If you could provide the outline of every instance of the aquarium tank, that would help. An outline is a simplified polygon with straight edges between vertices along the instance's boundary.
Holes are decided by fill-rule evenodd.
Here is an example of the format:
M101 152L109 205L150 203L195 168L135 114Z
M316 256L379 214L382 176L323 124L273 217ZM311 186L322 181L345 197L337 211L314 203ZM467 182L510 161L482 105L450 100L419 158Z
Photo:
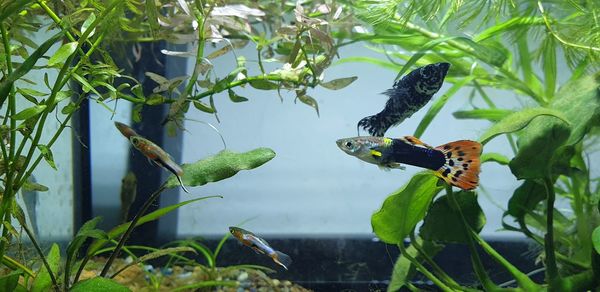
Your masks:
M469 0L241 1L181 0L0 0L0 291L598 291L600 287L600 1Z

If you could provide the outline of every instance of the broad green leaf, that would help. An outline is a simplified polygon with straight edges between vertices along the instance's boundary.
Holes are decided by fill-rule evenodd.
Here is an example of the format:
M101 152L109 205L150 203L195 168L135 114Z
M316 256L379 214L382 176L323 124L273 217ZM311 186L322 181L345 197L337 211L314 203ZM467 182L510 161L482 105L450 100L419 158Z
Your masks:
M568 119L571 124L572 130L567 145L572 145L579 142L588 131L595 125L600 125L600 71L598 73L580 78L566 84L560 89L550 104L550 107L563 113Z
M495 162L501 165L508 165L510 161L510 159L503 155L498 153L485 153L480 156L481 163L490 162Z
M23 95L37 96L38 97L45 96L49 94L47 93L42 92L29 88L18 88L17 91Z
M242 170L247 170L259 167L275 157L275 152L268 148L259 148L245 153L238 153L227 150L224 150L213 156L208 157L191 164L182 164L184 174L181 178L185 186L200 186L207 183L219 181L230 177ZM179 182L173 174L168 180L166 184L166 188L175 188L179 187Z
M194 202L211 198L223 198L220 196L208 196L195 199L189 200L176 204L162 208L141 217L139 221L137 222L136 227L141 225L155 220L181 207ZM132 222L128 222L112 228L107 234L109 238L113 239L125 232L128 228L131 223ZM102 248L108 241L104 239L97 239L92 243L88 249L87 254L92 255Z
M534 180L525 180L514 192L509 200L507 214L512 216L518 219L519 221L524 222L525 215L530 214L530 212L534 210L538 203L540 203L546 196L546 191L544 185L539 183Z
M206 104L198 100L193 100L193 104L195 108L201 111L208 113L214 113L217 111L209 105Z
M53 66L57 64L65 62L75 51L77 49L78 43L79 42L71 42L63 45L58 49L54 55L49 58L48 62L48 66Z
M599 226L595 228L592 234L592 240L594 247L595 251L599 254L600 254L600 226Z
M53 44L57 42L63 35L63 32L58 32L46 41L41 45L18 67L10 74L4 78L0 84L0 107L3 105L7 97L14 82L32 70L38 60L43 57L43 56Z
M254 79L249 82L252 87L256 89L265 90L272 90L280 88L278 84L267 80L261 79Z
M333 90L337 90L346 87L359 78L356 76L352 76L354 77L341 78L322 83L320 83L321 86L328 89Z
M237 103L242 102L248 101L248 99L242 96L237 95L233 90L229 89L228 88L228 93L230 100Z
M19 280L19 278L23 273L23 271L19 270L15 270L8 274L4 275L0 277L0 291L15 291L16 288Z
M402 244L405 237L407 237L416 224L423 219L433 198L444 187L436 185L439 179L430 173L432 172L422 172L417 174L404 186L390 195L384 202L382 208L371 216L371 223L373 230L378 237L383 241L390 244Z
M45 186L38 183L27 180L23 185L22 189L25 191L34 191L45 192L49 190L48 187Z
M416 267L402 254L400 254L394 266L391 277L390 282L386 291L398 291L408 283L410 283L416 273ZM420 238L417 238L417 242L427 254L432 258L440 251L443 249L443 245L434 243L429 241L424 241ZM408 254L419 261L423 261L423 257L417 250L412 242L406 249Z
M37 147L38 149L41 153L45 160L49 165L51 167L56 170L57 170L57 168L53 159L53 155L50 149L46 145L38 144Z
M33 281L31 289L31 292L36 292L49 291L52 285L51 277L45 265L41 264L36 275L37 275ZM51 248L46 258L51 270L54 275L57 275L58 270L60 262L60 250L58 244L54 243Z
M112 275L111 278L113 278L121 272L134 265L150 260L161 257L167 255L171 255L183 252L191 252L195 253L195 249L191 247L181 247L165 248L161 249L145 254L124 266Z
M313 98L305 94L298 96L298 98L302 103L306 104L315 109L318 116L318 117L320 116L319 111L318 105L317 101Z
M562 112L547 108L540 107L536 108L526 109L509 115L504 118L494 125L483 134L479 140L483 144L485 144L498 135L515 132L527 127L534 119L540 116L550 116L556 119L561 119L557 122L565 123L569 123L567 118L563 114Z
M485 224L486 220L482 210L478 203L476 193L462 191L453 194L454 198L450 198L446 195L441 197L434 202L428 212L420 229L419 235L425 240L448 243L464 243L468 242L469 233L465 233L465 227L455 204L452 200L456 199L465 218L471 229L476 232L480 232Z
M550 173L550 169L556 160L570 159L570 157L555 155L561 146L563 146L568 139L571 131L569 125L561 120L551 117L541 117L532 121L525 131L520 133L517 143L519 149L516 155L509 164L511 171L518 179L535 178L542 178L547 177Z
M71 102L65 106L61 111L62 114L66 115L71 114L77 110L78 108L78 107L75 103Z
M37 105L23 110L10 117L16 120L25 120L33 117L40 114L41 113L46 109L46 105Z
M93 24L96 19L96 15L92 12L88 17L83 23L80 30L81 34L83 35L87 30L90 26L92 24ZM93 30L88 34L88 38L92 36L95 32L95 28L93 28Z
M514 113L514 111L510 110L494 108L487 109L476 109L465 111L458 111L453 113L453 116L458 119L483 119L488 120L494 122L501 120L510 114Z
M473 80L475 76L469 76L457 82L440 98L430 107L425 115L417 127L413 135L418 138L420 138L426 129L441 110L448 100L455 94L465 85Z
M111 279L100 277L95 277L97 278L88 279L77 283L68 291L73 292L103 292L107 291L116 292L127 292L132 290L122 285Z

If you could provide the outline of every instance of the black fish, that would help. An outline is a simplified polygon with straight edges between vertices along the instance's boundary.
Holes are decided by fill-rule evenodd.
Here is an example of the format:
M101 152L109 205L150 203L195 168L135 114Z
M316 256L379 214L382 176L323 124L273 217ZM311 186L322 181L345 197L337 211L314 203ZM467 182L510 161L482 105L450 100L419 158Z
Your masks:
M361 119L358 123L357 128L361 127L369 133L374 136L382 137L389 128L400 123L424 106L441 87L450 65L449 63L435 63L418 68L409 73L395 83L393 87L383 93L390 97L386 104L384 109L378 114Z

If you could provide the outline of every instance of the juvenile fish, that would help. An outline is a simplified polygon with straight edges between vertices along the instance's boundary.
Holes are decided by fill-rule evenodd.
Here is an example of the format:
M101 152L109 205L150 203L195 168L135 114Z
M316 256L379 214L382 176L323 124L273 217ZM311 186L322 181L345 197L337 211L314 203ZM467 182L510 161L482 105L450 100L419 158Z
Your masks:
M175 175L181 186L186 193L190 193L185 187L181 179L183 172L182 168L172 160L171 156L161 148L149 140L144 138L140 136L133 136L129 138L133 146L149 159L154 162L158 165L166 169Z
M228 227L231 233L238 241L247 246L251 248L258 253L265 254L273 259L274 262L280 265L287 270L290 265L291 265L292 261L291 257L283 253L272 248L264 239L260 238L251 232L237 227Z
M183 190L188 193L190 192L185 187L181 179L183 172L182 168L172 160L171 156L160 147L149 140L138 135L131 127L119 122L115 122L115 125L120 132L127 138L128 138L134 147L150 160L174 174L178 180Z
M401 168L402 163L433 170L435 175L439 177L449 184L465 190L471 190L477 187L479 181L481 144L477 142L468 140L461 140L434 147L427 145L415 137L407 136L397 139L369 136L338 139L336 143L341 150L366 162L378 165L383 168Z
M391 89L384 92L389 98L383 110L377 114L363 118L357 123L357 128L362 128L370 134L374 136L383 137L389 128L402 122L424 106L441 87L450 66L450 63L435 63L418 68L412 71L396 82Z

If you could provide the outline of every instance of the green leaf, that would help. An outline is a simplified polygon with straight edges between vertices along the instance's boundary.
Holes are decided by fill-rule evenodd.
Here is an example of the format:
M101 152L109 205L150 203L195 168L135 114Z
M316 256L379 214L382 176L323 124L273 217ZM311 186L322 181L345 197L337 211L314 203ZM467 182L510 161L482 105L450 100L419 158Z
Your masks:
M420 236L425 240L449 243L466 243L468 240L469 233L465 233L465 227L454 202L449 202L455 198L465 218L465 219L473 231L480 232L485 224L486 220L482 210L478 203L476 193L462 191L453 194L454 198L450 198L446 195L441 197L434 202L428 212L420 229Z
M453 113L453 116L458 119L483 119L491 121L496 122L501 120L510 114L514 113L514 111L510 110L494 108L487 109L476 109L465 111L457 111Z
M155 1L145 1L145 13L147 17L147 21L150 26L151 31L153 35L157 34L160 28L159 19L158 21L159 16L159 12Z
M41 265L32 284L31 292L36 292L49 291L52 284L51 278L45 265ZM58 244L54 243L51 248L46 258L51 270L54 275L57 275L58 270L60 262L60 250Z
M427 54L432 49L436 46L451 40L454 40L465 37L459 37L453 36L455 37L443 37L434 39L426 43L417 53L413 54L411 58L407 61L395 78L395 80L399 80L402 76L406 72L421 58Z
M27 180L23 185L22 189L25 191L34 191L45 192L49 190L47 186L42 185L38 183Z
M255 79L248 82L250 83L250 84L253 88L263 90L272 90L280 88L278 87L280 86L276 83L263 79Z
M572 128L571 134L566 144L571 145L578 143L591 128L600 124L600 72L580 78L566 84L560 89L550 104L550 107L562 112L568 119L571 124Z
M0 277L0 291L15 291L16 288L19 280L19 278L23 273L23 271L19 270L15 270L8 274Z
M554 118L562 120L557 122L569 123L567 118L563 114L562 112L547 108L539 107L537 108L526 109L509 115L504 118L494 125L483 134L479 140L483 144L485 144L498 135L515 132L527 127L534 119L540 116L550 116Z
M419 139L426 129L436 116L441 110L448 100L455 94L465 85L473 80L475 76L469 76L457 82L440 98L430 107L425 115L417 127L413 135Z
M228 92L230 100L236 103L248 101L248 99L244 97L237 95L233 90L229 89L228 88Z
M337 90L346 87L359 78L357 76L353 76L351 77L341 78L322 83L320 83L321 86L328 89L333 90Z
M511 171L518 179L535 178L542 178L546 177L550 174L550 170L556 159L557 160L565 159L569 160L569 157L555 155L561 146L563 146L570 136L571 131L569 125L561 120L551 117L541 117L532 121L527 130L520 133L517 143L519 149L516 155L509 164Z
M66 115L70 114L74 112L78 109L78 107L75 103L71 102L69 104L64 107L63 108L61 111L62 114Z
M63 45L58 49L54 55L49 58L48 62L48 66L53 66L57 64L65 62L75 51L77 49L78 43L79 42L71 42Z
M536 208L537 204L541 202L546 196L546 191L544 185L533 180L525 180L514 192L509 200L508 205L508 209L506 214L510 215L518 219L518 221L523 222L525 215L529 214Z
M475 37L474 36L474 41L479 42L492 37L496 35L501 35L507 32L525 27L527 28L532 27L538 25L544 25L544 21L542 17L537 17L528 16L524 17L513 17L506 21L487 28Z
M194 248L190 247L174 247L172 248L165 248L154 251L146 254L125 265L111 276L112 279L117 275L125 270L130 267L146 261L161 257L167 255L172 255L183 252L191 252L196 253Z
M49 165L51 167L56 170L57 170L57 168L53 159L53 155L50 149L46 145L38 144L37 147L38 149L41 153L45 160Z
M90 26L92 24L93 24L96 19L96 15L92 12L88 17L83 23L80 30L81 34L83 35ZM89 33L88 38L92 36L94 34L95 30L95 28L93 28L93 30Z
M193 103L194 107L201 111L208 113L214 113L217 111L209 105L206 104L198 100L193 100Z
M223 198L220 196L206 196L208 197L203 197L185 201L180 203L165 207L157 210L141 217L139 221L137 222L136 227L141 225L145 223L153 221L177 209L182 206L198 201L216 197ZM125 232L128 228L131 223L132 222L128 222L112 228L107 234L108 238L113 239ZM109 240L103 239L97 239L92 243L88 249L87 254L92 255L102 248Z
M55 43L64 35L62 31L54 35L46 41L28 57L25 61L3 80L0 84L0 107L3 105L7 97L14 82L29 72L34 67L36 63L48 50L51 46Z
M227 53L230 51L231 51L232 47L228 45L225 45L225 46L219 49L214 51L205 57L208 59L214 59Z
M407 259L405 255L400 254L394 266L391 277L390 282L386 291L398 291L407 284L410 283L416 273L416 267ZM424 241L420 238L417 238L417 242L427 254L429 256L433 258L433 256L443 249L443 245L434 243L429 241ZM406 249L407 253L412 257L421 262L423 257L416 249L412 242Z
M11 117L12 119L19 120L25 120L33 117L40 114L41 113L46 109L46 105L37 105L23 110L17 113Z
M552 99L556 90L557 73L556 54L556 42L554 36L547 36L542 45L542 60L544 76L545 91L545 95L548 100Z
M599 254L600 254L600 226L599 226L595 228L592 234L592 240L594 247L595 251Z
M480 156L481 163L490 162L495 162L501 165L508 165L510 160L510 159L503 155L498 153L485 153Z
M227 150L223 150L217 154L198 161L192 164L182 164L184 174L181 178L185 186L200 186L210 182L216 182L231 177L241 170L247 170L259 167L275 157L275 152L268 148L259 148L248 152L242 153L238 153ZM166 188L175 188L179 187L179 183L176 177L172 174L169 178L166 184Z
M122 285L111 279L100 277L95 277L97 278L88 279L77 283L68 291L73 292L103 292L107 291L116 292L124 292L131 291L130 289Z
M319 111L318 105L317 101L313 98L307 95L303 94L303 95L298 96L298 98L301 102L310 106L315 109L318 116L318 117L320 116Z
M422 172L417 174L404 186L390 195L384 202L382 208L371 216L371 223L373 230L378 237L383 241L390 244L402 244L404 239L411 231L415 227L417 223L423 219L432 199L444 188L437 185L438 178L431 174L431 172Z

